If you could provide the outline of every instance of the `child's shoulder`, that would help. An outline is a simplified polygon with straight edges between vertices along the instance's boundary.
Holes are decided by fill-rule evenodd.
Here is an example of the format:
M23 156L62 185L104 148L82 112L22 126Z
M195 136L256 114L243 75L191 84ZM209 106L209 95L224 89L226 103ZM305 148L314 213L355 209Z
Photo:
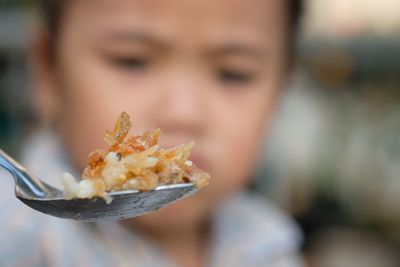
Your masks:
M245 193L241 193L234 196L219 207L216 217L218 234L217 235L222 244L239 255L245 255L249 258L254 259L262 258L267 261L267 258L272 258L279 254L288 254L297 253L300 247L302 240L302 235L300 229L290 215L263 197L255 194Z
M295 230L299 228L291 216L284 210L271 201L266 197L264 197L255 193L239 193L230 204L236 206L236 213L242 214L242 217L245 218L248 223L257 224L261 224L264 229L272 231L281 230Z

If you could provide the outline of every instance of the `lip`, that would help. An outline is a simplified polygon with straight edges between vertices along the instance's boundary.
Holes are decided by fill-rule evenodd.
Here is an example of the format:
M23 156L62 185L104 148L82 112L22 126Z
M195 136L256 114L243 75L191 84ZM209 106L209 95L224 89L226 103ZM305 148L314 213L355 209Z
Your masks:
M208 166L207 162L204 157L203 157L197 153L194 153L190 155L189 160L191 160L195 166L196 166L202 170L205 171L207 171L207 166Z

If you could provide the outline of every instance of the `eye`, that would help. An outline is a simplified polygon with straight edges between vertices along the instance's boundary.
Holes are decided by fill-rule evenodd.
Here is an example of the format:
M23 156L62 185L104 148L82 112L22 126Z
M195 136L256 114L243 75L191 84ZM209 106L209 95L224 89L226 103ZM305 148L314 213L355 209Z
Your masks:
M219 70L218 71L218 78L221 82L225 83L242 84L250 83L253 79L253 75L252 74L248 72L235 70L231 69L221 69Z
M114 64L118 67L123 69L130 70L144 70L148 67L149 63L149 61L147 58L143 57L117 57L113 59Z

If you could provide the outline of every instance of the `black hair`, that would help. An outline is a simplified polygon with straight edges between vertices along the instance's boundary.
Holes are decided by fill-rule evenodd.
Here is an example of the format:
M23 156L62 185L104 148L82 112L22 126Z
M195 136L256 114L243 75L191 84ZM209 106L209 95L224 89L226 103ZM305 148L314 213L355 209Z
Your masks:
M64 7L67 1L63 0L39 0L40 4L40 8L43 16L44 17L44 21L49 30L51 34L57 34ZM294 36L296 33L298 28L299 22L300 17L302 12L302 0L289 0L289 21L291 30ZM275 0L280 1L282 0Z
M296 35L297 32L299 27L301 16L303 12L303 0L289 0L289 21L291 30L293 33L293 35Z
M45 25L49 31L52 35L57 33L58 31L63 9L64 9L65 1L61 0L39 0L39 6Z

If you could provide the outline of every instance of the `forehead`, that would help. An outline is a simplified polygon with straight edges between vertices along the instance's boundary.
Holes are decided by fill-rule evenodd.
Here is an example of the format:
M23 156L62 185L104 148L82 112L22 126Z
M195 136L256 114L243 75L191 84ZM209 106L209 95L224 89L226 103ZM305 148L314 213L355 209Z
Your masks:
M284 29L287 14L286 9L286 1L277 0L162 0L75 0L69 6L66 19L71 28L86 34L118 29L137 29L151 32L155 31L166 37L175 38L174 34L184 33L189 34L194 38L206 34L211 38L240 37L250 40L258 40L273 37Z

